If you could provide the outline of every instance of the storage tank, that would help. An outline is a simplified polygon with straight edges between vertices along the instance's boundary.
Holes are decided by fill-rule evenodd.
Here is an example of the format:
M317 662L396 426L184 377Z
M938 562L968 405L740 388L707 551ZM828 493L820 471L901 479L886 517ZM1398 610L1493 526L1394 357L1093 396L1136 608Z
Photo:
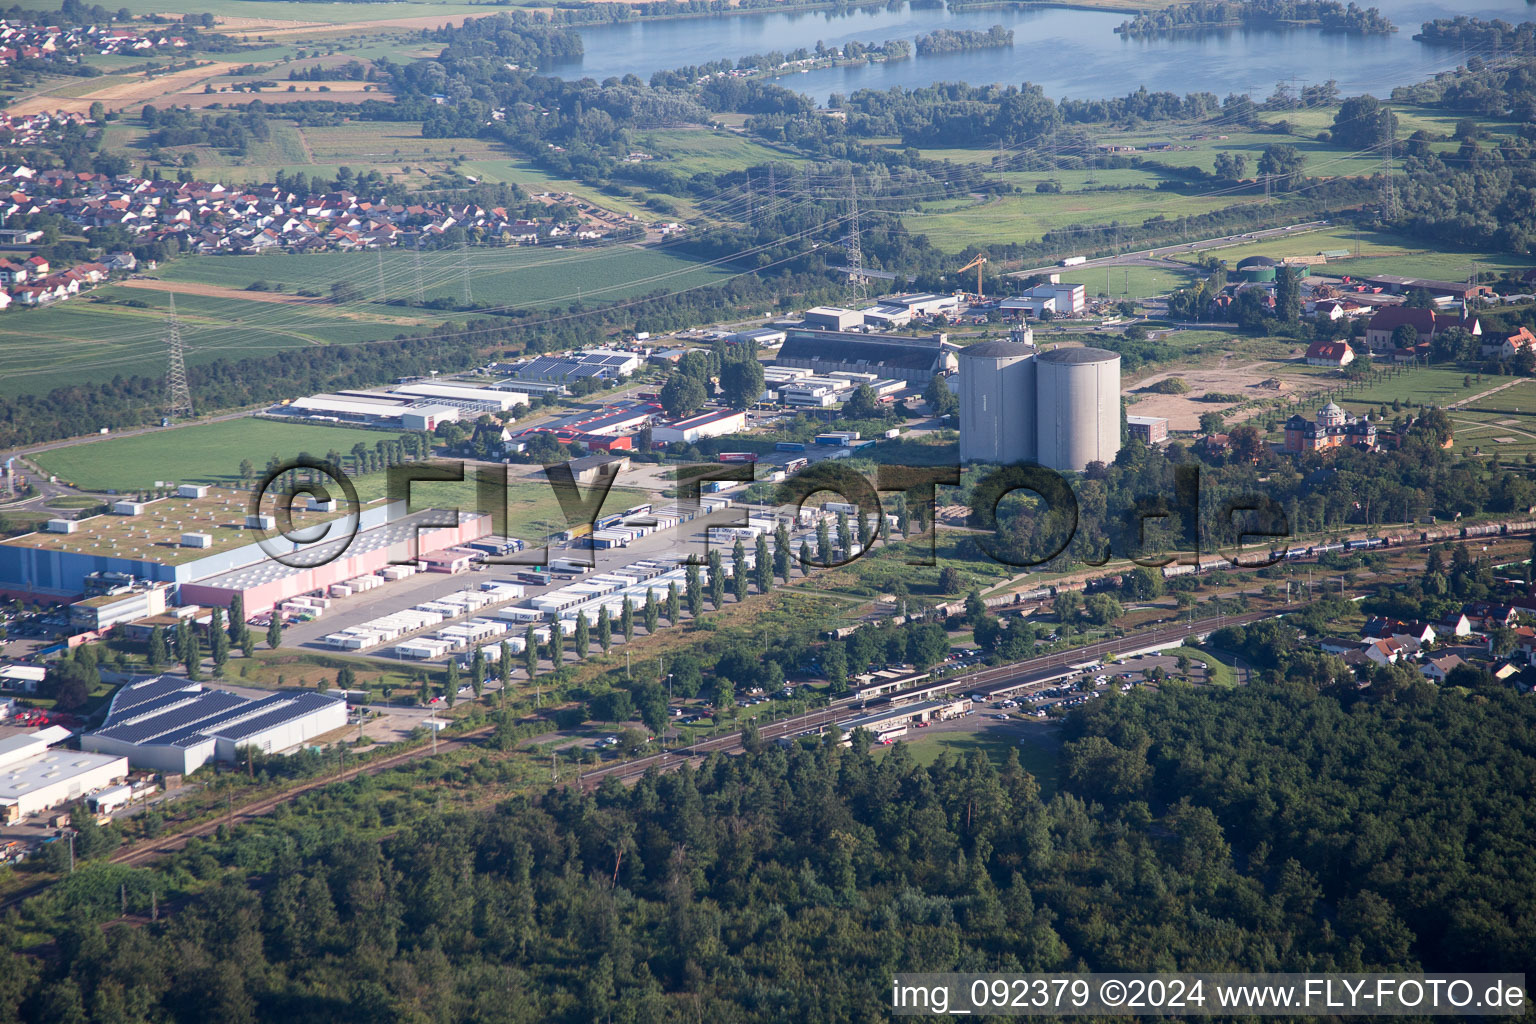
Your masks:
M1057 348L1036 357L1039 463L1060 471L1082 471L1092 462L1112 462L1121 447L1120 356L1112 351L1095 348Z
M968 346L959 351L960 403L960 453L962 461L1004 465L1037 461L1035 349L1029 345L1005 341L991 341Z

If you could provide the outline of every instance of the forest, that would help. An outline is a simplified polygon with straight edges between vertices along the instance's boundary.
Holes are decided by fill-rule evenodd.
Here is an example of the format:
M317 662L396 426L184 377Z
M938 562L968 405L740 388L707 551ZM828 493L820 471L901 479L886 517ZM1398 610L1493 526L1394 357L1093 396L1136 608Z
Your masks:
M1259 28L1316 25L1324 31L1357 35L1380 35L1397 31L1396 27L1374 7L1362 8L1351 2L1346 5L1335 0L1195 0L1153 12L1143 13L1117 27L1116 32L1131 38L1146 38L1175 33L1237 26Z
M1536 24L1529 22L1513 25L1500 19L1484 20L1463 15L1452 18L1442 18L1424 23L1414 39L1428 44L1473 49L1489 53L1536 52Z
M939 29L917 37L915 41L915 49L919 56L923 56L990 48L1009 47L1013 46L1013 31L994 24L988 31Z
M1239 971L1524 970L1536 952L1532 797L1515 782L1536 773L1536 708L1507 689L1438 689L1424 682L1335 695L1299 681L1259 682L1237 691L1166 688L1107 697L1067 721L1055 795L1048 800L1012 751L997 763L978 753L919 765L907 745L872 752L867 735L764 748L587 794L557 788L468 813L403 801L400 785L467 791L497 778L495 765L479 760L422 769L408 781L382 777L335 786L281 815L195 847L158 871L89 864L0 926L9 950L46 935L0 983L0 1015L27 1022L264 1021L864 1021L883 1016L890 975L897 971ZM142 916L133 926L112 925L124 904Z

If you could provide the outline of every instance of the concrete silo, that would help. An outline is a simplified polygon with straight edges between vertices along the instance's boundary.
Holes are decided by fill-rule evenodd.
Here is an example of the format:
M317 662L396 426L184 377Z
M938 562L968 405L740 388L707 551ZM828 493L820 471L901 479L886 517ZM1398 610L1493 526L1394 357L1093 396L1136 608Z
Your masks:
M965 347L959 351L960 407L960 453L962 461L1004 465L1037 461L1035 348L1025 344L1003 341L989 341Z
M1048 467L1063 471L1083 471L1092 461L1112 462L1121 447L1120 357L1116 352L1095 348L1057 348L1036 356L1037 420L1038 462Z

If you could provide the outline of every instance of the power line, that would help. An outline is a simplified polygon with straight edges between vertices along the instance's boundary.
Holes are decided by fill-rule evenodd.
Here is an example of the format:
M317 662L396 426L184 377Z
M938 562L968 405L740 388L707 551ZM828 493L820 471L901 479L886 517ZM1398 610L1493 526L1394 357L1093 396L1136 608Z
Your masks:
M192 417L193 411L184 359L184 348L176 313L174 292L170 292L167 343L169 354L169 361L166 386L167 392L166 414L169 419Z
M848 254L856 308L861 308L868 300L866 278L864 274L857 190L853 173L850 169L848 179L850 231L848 247Z

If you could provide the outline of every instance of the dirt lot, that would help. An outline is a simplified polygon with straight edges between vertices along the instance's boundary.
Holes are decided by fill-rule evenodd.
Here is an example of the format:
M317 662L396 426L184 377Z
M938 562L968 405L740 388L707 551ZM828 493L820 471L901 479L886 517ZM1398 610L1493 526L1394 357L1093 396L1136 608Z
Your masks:
M1169 422L1169 430L1198 430L1200 414L1208 412L1226 413L1240 403L1201 401L1202 396L1210 392L1242 395L1244 400L1270 399L1283 396L1293 397L1315 387L1313 379L1287 376L1285 365L1266 361L1237 366L1173 370L1156 373L1136 382L1127 389L1128 394L1136 396L1137 400L1128 410L1131 415L1165 417ZM1180 377L1190 389L1186 394L1168 395L1147 391L1150 386L1170 377ZM1286 390L1280 391L1259 384L1277 378L1285 382Z

